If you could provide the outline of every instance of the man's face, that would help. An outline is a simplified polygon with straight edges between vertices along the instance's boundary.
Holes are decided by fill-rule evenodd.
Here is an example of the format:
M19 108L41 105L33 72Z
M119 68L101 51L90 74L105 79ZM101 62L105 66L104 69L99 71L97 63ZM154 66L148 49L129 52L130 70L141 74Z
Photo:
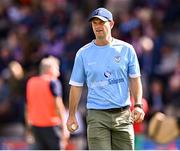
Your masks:
M112 26L112 22L108 21L105 22L101 20L98 18L94 18L91 23L92 23L92 25L93 31L96 37L96 38L100 39L104 38L103 39L110 34L111 34L111 30L113 25Z

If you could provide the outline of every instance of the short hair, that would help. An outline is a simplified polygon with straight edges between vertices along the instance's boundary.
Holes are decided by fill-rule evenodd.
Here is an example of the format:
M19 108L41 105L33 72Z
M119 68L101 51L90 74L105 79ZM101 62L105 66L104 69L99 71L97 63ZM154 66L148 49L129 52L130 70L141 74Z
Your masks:
M39 69L41 74L43 73L47 73L51 68L52 67L55 65L60 65L60 60L57 58L53 56L48 56L50 57L44 58L41 60Z

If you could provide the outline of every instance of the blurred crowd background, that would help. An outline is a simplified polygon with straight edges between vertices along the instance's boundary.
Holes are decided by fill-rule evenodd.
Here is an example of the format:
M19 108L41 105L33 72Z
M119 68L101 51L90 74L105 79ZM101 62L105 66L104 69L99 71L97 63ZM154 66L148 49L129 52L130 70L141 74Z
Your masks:
M148 105L148 109L144 123L144 129L140 132L142 136L140 142L140 149L180 149L180 142L179 138L163 146L156 144L148 137L147 132L148 123L152 116L157 112L162 112L176 118L180 117L180 17L180 1L176 0L84 0L0 0L0 149L31 149L32 138L28 134L26 130L24 111L26 102L26 83L28 78L38 74L38 66L41 59L50 55L56 56L61 62L61 74L60 79L63 85L63 100L68 110L68 104L69 80L74 60L75 55L79 48L92 40L94 36L89 24L88 19L89 13L97 7L105 7L112 11L114 17L115 25L112 31L113 37L123 40L132 44L136 50L141 69L144 94L143 96ZM72 135L69 148L80 149L86 149L86 126L85 119L86 111L85 107L87 90L84 90L78 110L78 117L80 124L80 130L76 133ZM142 142L146 142L143 147Z

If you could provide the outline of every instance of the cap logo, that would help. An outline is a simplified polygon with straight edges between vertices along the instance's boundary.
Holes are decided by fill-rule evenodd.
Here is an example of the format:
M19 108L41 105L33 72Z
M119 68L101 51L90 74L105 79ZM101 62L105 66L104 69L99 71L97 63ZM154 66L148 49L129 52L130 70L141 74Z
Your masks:
M94 15L98 15L100 10L97 10Z

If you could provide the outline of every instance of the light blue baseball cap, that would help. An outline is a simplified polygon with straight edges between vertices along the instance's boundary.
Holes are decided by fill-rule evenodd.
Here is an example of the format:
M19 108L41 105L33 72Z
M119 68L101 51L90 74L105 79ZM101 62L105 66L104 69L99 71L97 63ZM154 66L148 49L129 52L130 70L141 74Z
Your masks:
M113 19L112 13L108 10L105 8L99 8L95 10L91 13L91 14L88 20L89 22L92 21L93 18L98 18L102 20L103 21L112 21Z

